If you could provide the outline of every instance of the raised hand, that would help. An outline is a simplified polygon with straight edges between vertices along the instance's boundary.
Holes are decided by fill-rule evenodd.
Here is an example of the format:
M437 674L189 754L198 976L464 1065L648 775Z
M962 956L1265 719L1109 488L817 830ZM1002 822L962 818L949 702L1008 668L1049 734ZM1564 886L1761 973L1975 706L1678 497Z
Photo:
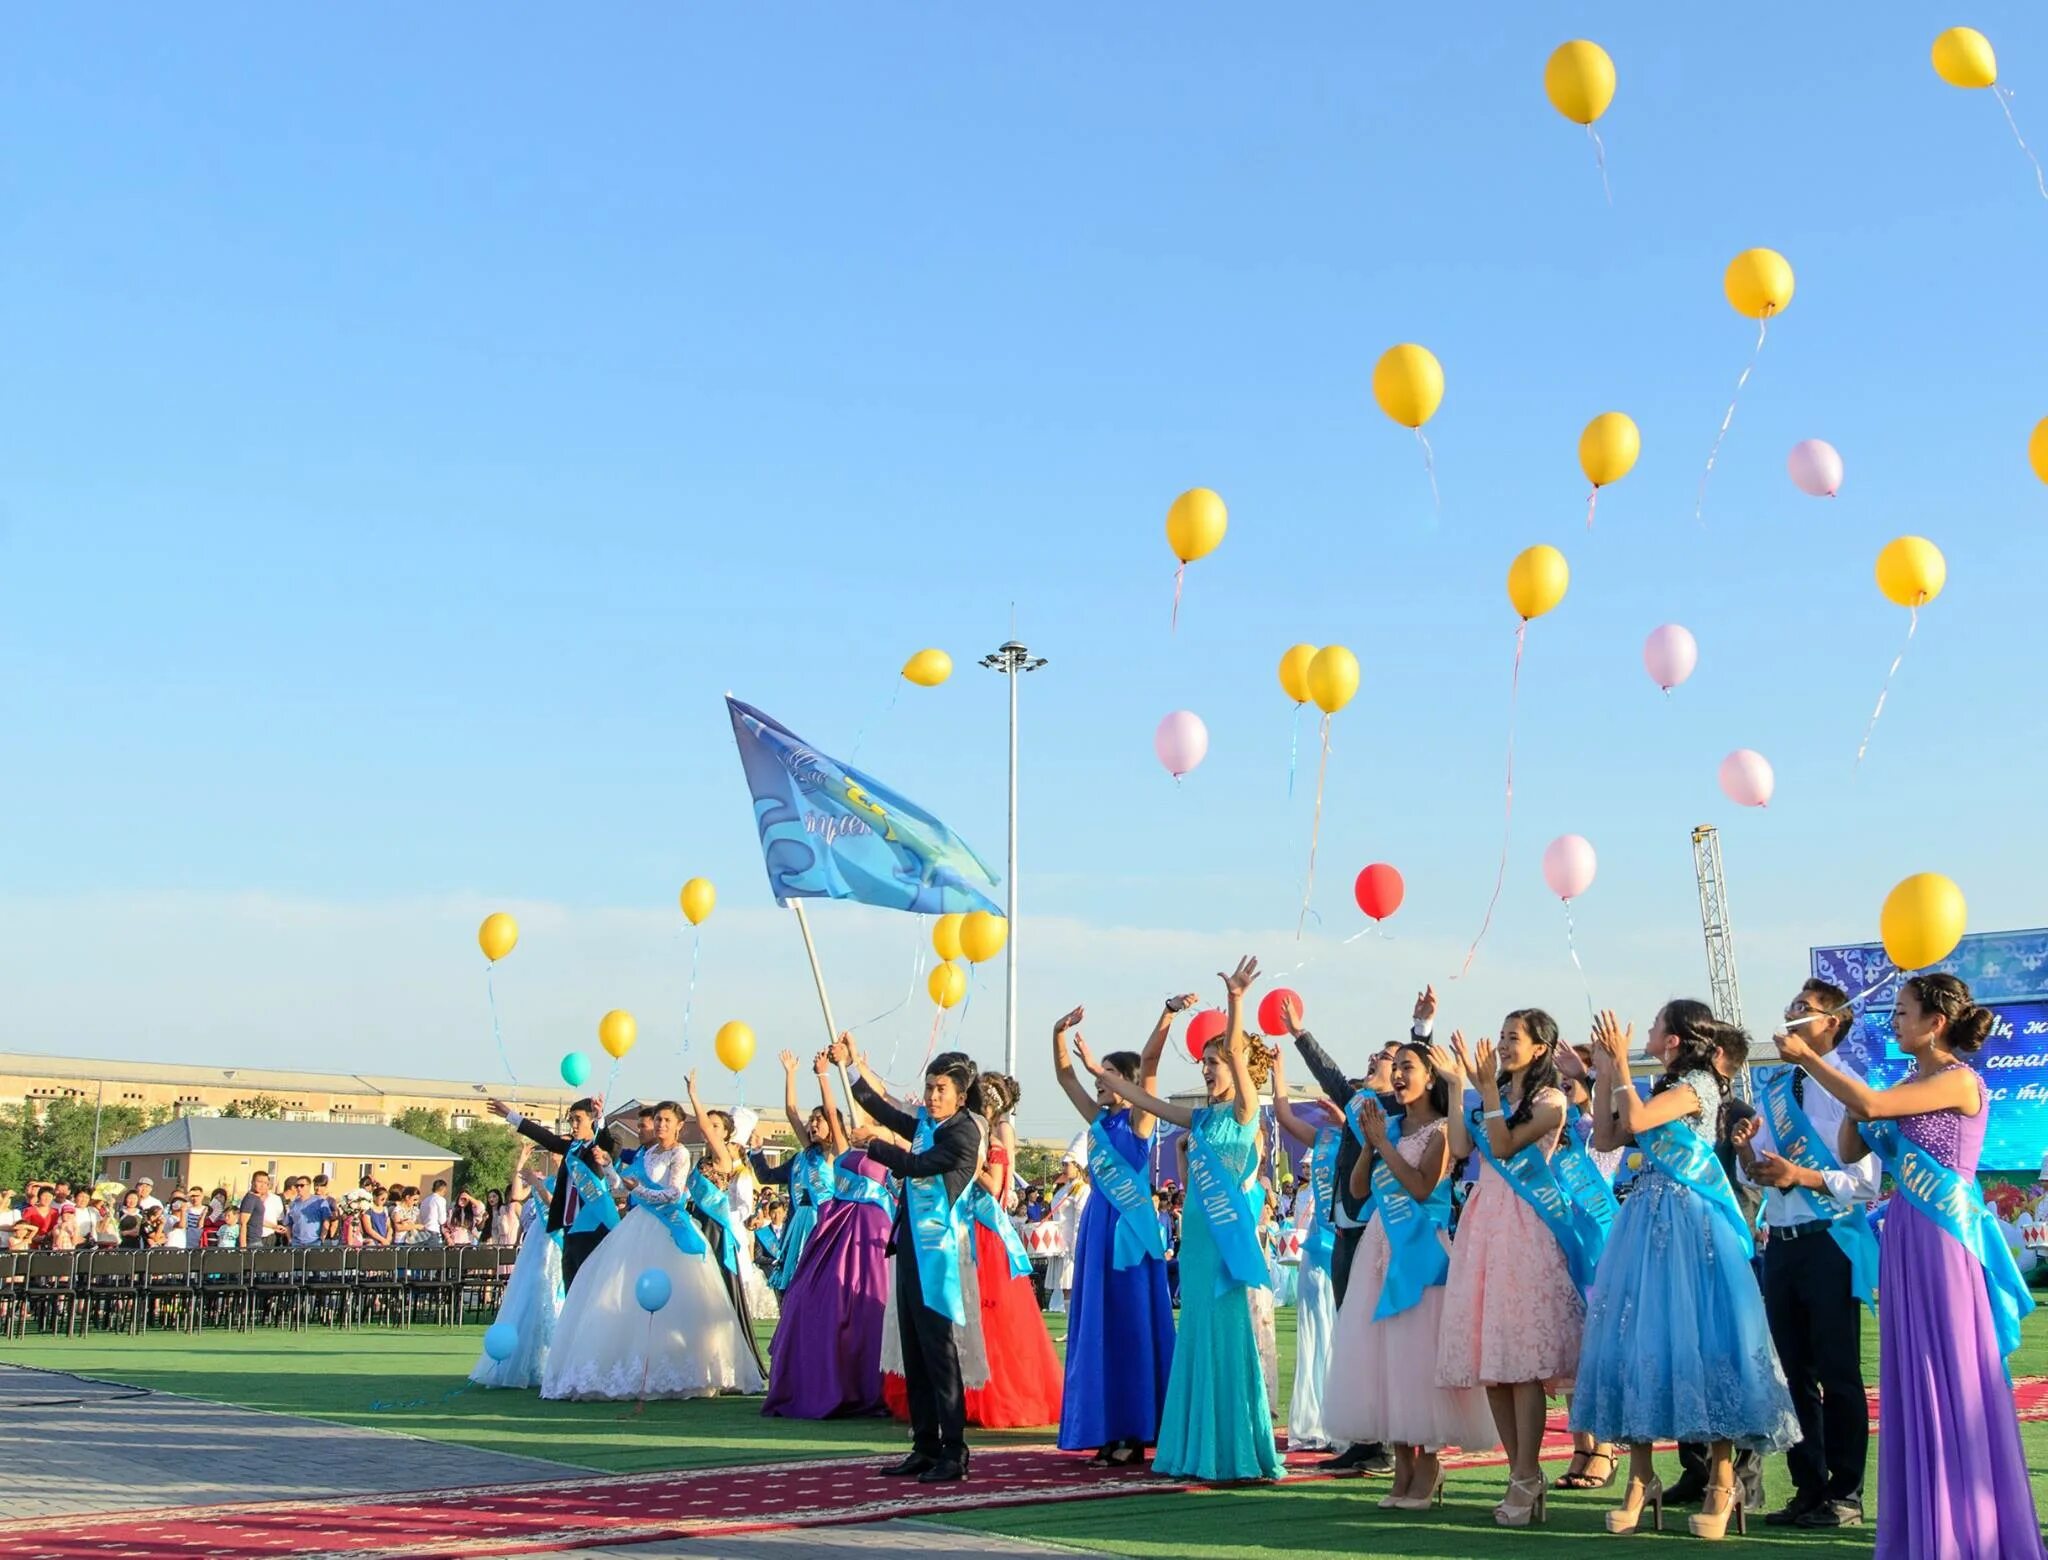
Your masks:
M1244 956L1230 974L1219 973L1219 978L1223 979L1230 997L1241 997L1255 983L1259 973L1258 961L1252 956Z
M798 1069L798 1058L792 1050L785 1049L779 1053L778 1059L788 1075L794 1077Z
M1476 1072L1476 1065L1472 1052L1468 1047L1463 1035L1460 1030L1452 1035L1452 1046L1461 1074L1467 1079L1474 1079Z
M1761 1125L1761 1116L1750 1116L1738 1123L1730 1132L1731 1143L1739 1150L1748 1146L1755 1138Z
M1438 1010L1438 998L1433 985L1427 986L1423 992L1418 994L1413 1009L1413 1022L1418 1025L1433 1023Z
M1801 1065L1818 1061L1818 1055L1805 1035L1788 1032L1774 1037L1780 1059L1788 1064Z
M1074 1045L1082 1067L1092 1076L1099 1076L1101 1069L1083 1036L1077 1033L1074 1037Z
M1497 1088L1499 1078L1498 1053L1490 1037L1482 1037L1472 1061L1472 1075L1475 1086L1483 1093Z
M686 1092L694 1101L697 1095L697 1071L693 1068L687 1073L685 1078Z
M489 1098L486 1103L486 1108L490 1114L502 1119L510 1115L510 1109L503 1101L496 1098Z
M1572 1047L1564 1043L1561 1038L1552 1048L1553 1057L1561 1077L1572 1081L1585 1080L1588 1076L1586 1066Z
M1361 1100L1359 1108L1359 1128L1367 1143L1382 1149L1386 1146L1386 1120L1384 1112L1376 1099L1367 1096Z
M842 1067L851 1065L854 1059L854 1047L849 1035L843 1032L828 1049L827 1054L831 1063Z
M1609 1055L1620 1066L1622 1075L1626 1076L1629 1051L1633 1036L1632 1025L1624 1027L1612 1010L1604 1010L1594 1024L1592 1034L1595 1047Z
M1054 1035L1060 1035L1079 1026L1083 1022L1085 1010L1083 1006L1078 1005L1055 1022Z
M1430 1045L1428 1053L1431 1069L1450 1089L1454 1097L1462 1093L1465 1086L1465 1073L1459 1057L1451 1048L1443 1045ZM1454 1032L1451 1043L1462 1051L1463 1039L1462 1032Z
M813 1071L818 1078L822 1079L828 1076L831 1063L830 1050L820 1050L813 1058Z
M1166 999L1163 1005L1165 1013L1176 1015L1195 1005L1199 1001L1199 997L1193 993L1173 995Z
M1291 1036L1298 1037L1302 1032L1302 1023L1303 1013L1300 1002L1291 996L1282 999L1281 1008L1284 1027Z

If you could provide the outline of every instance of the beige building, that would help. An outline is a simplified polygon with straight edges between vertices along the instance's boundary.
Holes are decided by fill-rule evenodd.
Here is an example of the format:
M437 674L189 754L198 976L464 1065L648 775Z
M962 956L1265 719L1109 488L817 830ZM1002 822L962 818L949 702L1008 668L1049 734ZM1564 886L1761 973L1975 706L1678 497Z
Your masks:
M459 1131L485 1116L485 1101L496 1094L537 1119L554 1123L577 1094L556 1083L545 1087L262 1068L222 1068L171 1062L128 1062L0 1052L0 1106L64 1098L90 1103L169 1111L173 1116L219 1117L231 1104L265 1098L278 1102L286 1121L386 1125L409 1108L426 1108L446 1115Z
M184 1116L101 1150L100 1178L133 1185L138 1179L150 1178L156 1195L166 1200L174 1189L224 1187L236 1195L248 1189L254 1173L267 1170L275 1182L290 1176L329 1176L335 1194L354 1187L364 1175L373 1176L379 1184L415 1186L427 1192L436 1178L450 1179L456 1156L450 1151L385 1125Z

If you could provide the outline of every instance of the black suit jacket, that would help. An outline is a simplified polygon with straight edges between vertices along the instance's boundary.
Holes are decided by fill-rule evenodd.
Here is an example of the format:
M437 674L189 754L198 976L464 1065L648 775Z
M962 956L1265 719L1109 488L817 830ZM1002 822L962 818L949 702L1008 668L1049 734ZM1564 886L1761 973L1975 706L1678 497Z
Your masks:
M950 1203L961 1198L980 1166L984 1133L980 1119L963 1109L935 1127L932 1148L920 1154L878 1140L865 1145L865 1153L906 1180L935 1176L942 1177ZM853 1086L855 1099L881 1126L905 1139L914 1139L918 1119L883 1098L861 1078ZM888 1249L893 1256L899 1243L907 1242L908 1198L899 1197Z
M572 1151L588 1164L588 1151L595 1146L595 1140L569 1140L523 1116L513 1129L558 1157L557 1171L544 1230L551 1232L561 1230L566 1222L564 1215L570 1182L568 1160Z
M1343 1071L1306 1030L1296 1037L1297 1050L1326 1096L1342 1112L1358 1091L1349 1081ZM1356 1221L1366 1200L1351 1195L1351 1173L1362 1150L1357 1137L1347 1126L1340 1128L1334 1187L1335 1199L1348 1219ZM1391 1096L1379 1095L1379 1103L1389 1115L1401 1115L1401 1107Z

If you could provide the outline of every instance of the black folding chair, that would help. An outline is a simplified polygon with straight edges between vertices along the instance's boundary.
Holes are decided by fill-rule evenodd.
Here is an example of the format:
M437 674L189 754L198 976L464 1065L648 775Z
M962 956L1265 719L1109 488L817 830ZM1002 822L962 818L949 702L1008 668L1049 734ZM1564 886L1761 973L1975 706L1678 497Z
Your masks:
M18 1337L25 1325L27 1306L25 1296L28 1253L0 1251L0 1338Z
M423 1247L404 1248L405 1324L410 1326L417 1308L423 1304L432 1305L437 1322L452 1317L461 1248Z
M349 1319L348 1297L353 1283L353 1252L347 1247L315 1247L301 1251L300 1282L300 1319L302 1324L317 1307L328 1321L339 1320L345 1327Z
M252 1248L248 1254L250 1261L250 1306L252 1317L268 1321L281 1311L288 1325L296 1325L300 1308L298 1277L299 1269L299 1253L290 1249L268 1248Z
M142 1326L145 1332L158 1311L166 1308L174 1315L177 1328L181 1331L194 1327L197 1290L195 1252L179 1248L157 1248L143 1253L141 1279L142 1301Z
M400 1281L400 1250L389 1247L363 1247L358 1255L354 1280L349 1297L353 1314L359 1317L374 1309L385 1309L387 1321L402 1321L402 1289Z
M83 1303L83 1332L88 1336L97 1313L103 1321L110 1314L118 1319L132 1335L140 1329L141 1252L114 1249L88 1251L79 1262L80 1290Z
M249 1251L237 1249L209 1249L201 1252L195 1265L195 1277L198 1296L195 1319L202 1328L211 1316L227 1315L231 1325L247 1325L251 1308Z
M506 1272L516 1256L515 1248L500 1246L480 1246L459 1249L460 1262L457 1277L456 1322L467 1323L472 1309L487 1316L495 1312L504 1286Z
M45 1331L55 1331L58 1317L62 1315L67 1336L75 1333L78 1305L77 1254L69 1252L28 1253L24 1275L23 1302Z

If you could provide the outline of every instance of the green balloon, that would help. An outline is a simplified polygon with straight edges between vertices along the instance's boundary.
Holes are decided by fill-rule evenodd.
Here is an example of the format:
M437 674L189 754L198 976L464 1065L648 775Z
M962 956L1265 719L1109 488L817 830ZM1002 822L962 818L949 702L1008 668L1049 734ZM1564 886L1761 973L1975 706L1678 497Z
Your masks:
M588 1058L580 1052L569 1052L562 1058L560 1066L561 1077L570 1088L581 1088L590 1075L590 1063Z

